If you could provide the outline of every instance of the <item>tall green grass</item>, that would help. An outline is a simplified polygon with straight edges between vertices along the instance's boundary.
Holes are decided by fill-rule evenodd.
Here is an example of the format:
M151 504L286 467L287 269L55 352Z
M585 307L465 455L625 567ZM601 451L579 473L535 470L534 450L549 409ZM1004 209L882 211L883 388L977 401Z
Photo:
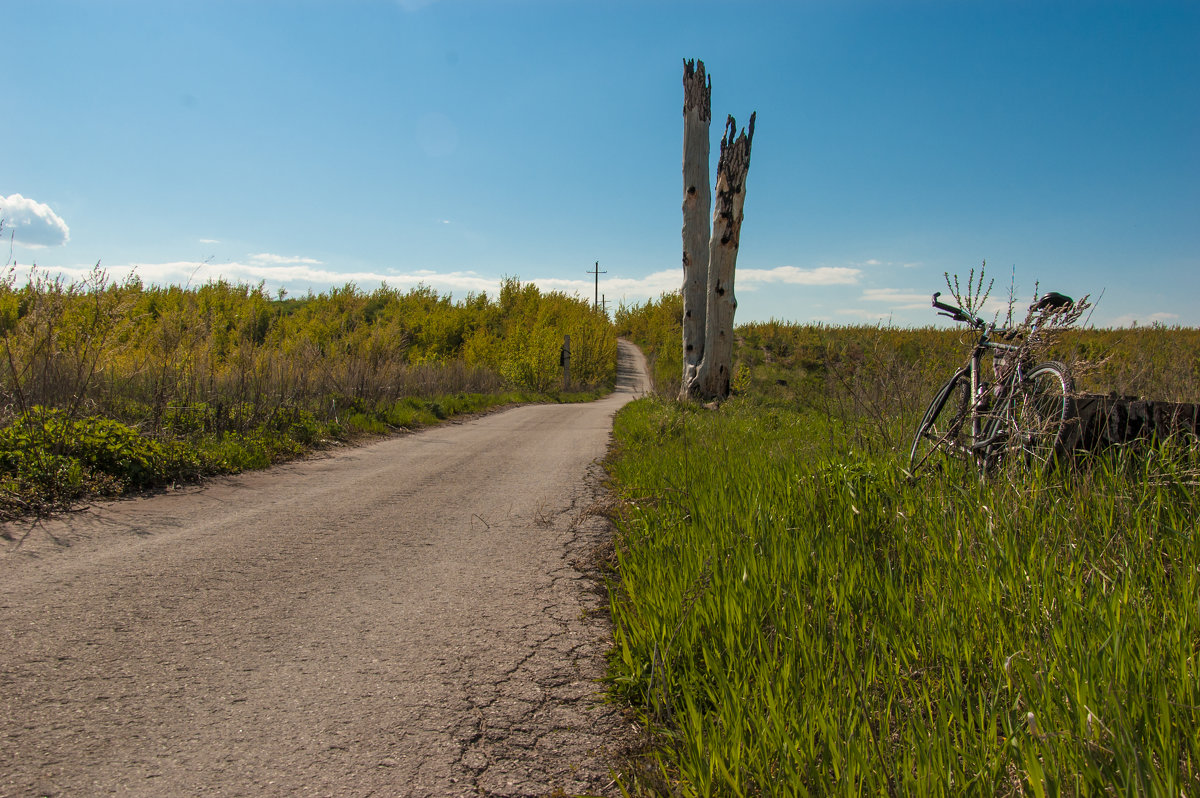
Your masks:
M1012 472L986 482L970 471L946 471L910 483L899 452L856 448L853 426L815 407L801 411L741 398L712 413L650 398L631 404L616 417L617 453L609 465L622 498L612 602L615 642L610 671L611 686L656 730L656 771L629 781L626 788L686 795L967 795L1198 794L1200 788L1200 540L1197 535L1199 456L1185 447L1098 460L1078 472L1046 476Z

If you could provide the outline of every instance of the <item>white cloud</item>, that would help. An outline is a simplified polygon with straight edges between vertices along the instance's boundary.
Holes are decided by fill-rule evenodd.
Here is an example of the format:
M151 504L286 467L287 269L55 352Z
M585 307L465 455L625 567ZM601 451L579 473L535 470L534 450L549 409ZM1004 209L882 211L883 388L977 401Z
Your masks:
M845 285L857 283L862 273L860 269L848 267L833 267L823 266L810 269L803 269L792 266L782 266L769 269L738 269L735 274L735 282L740 284L751 283L781 283L797 285Z
M903 309L907 310L930 307L931 291L929 294L919 293L892 288L871 288L864 289L861 299L867 301L888 303L895 309Z
M985 319L997 316L1003 321L1007 317L1011 303L1007 296L1001 297L988 297L981 310L981 314ZM1011 302L1012 313L1015 320L1019 320L1024 318L1033 299L1014 297Z
M897 288L865 288L860 295L860 301L880 306L875 308L843 308L836 311L839 316L847 316L870 321L895 321L897 316L905 322L915 322L921 324L932 324L935 320L931 303L932 292L927 293ZM920 313L914 314L910 311L927 311L931 314L927 317Z
M140 262L105 266L105 270L112 279L120 280L132 273L148 284L195 286L222 279L232 283L265 284L270 291L281 286L294 294L311 289L318 293L332 287L352 283L369 292L386 281L389 286L403 290L423 283L442 293L454 293L461 297L468 293L496 293L500 284L499 278L487 277L472 271L437 272L424 270L406 272L396 271L336 271L320 267L319 262L306 258L283 259L290 262L272 262L268 260L250 258L247 262L177 261L150 263ZM62 274L69 279L81 279L92 271L92 266L64 267L42 265L38 269L44 273Z
M206 238L199 239L199 243L206 244L216 244L221 242L216 239Z
M352 282L367 291L384 282L393 287L404 288L422 283L442 292L496 292L500 280L482 276L472 271L435 272L428 270L379 272L367 270L346 272L323 268L321 262L310 258L274 256L264 257L265 252L251 258L249 263L197 264L135 264L136 271L145 278L155 271L154 282L178 282L178 275L189 266L194 272L193 283L223 278L227 280L254 283L264 281L271 286L282 286L293 292L313 289L318 291Z
M1130 327L1135 325L1170 324L1178 323L1179 314L1167 312L1156 312L1144 315L1133 313L1124 314L1113 320L1114 326L1121 327Z
M892 318L892 313L887 310L875 310L856 308L845 308L834 311L841 316L850 316L871 321L880 321Z
M369 292L382 283L402 290L422 283L442 293L452 293L459 298L471 293L498 294L502 279L500 275L487 275L471 270L436 271L428 268L345 271L328 268L318 259L300 256L286 256L269 253L254 253L241 260L223 262L188 260L128 263L117 265L105 264L105 271L114 279L122 279L132 273L148 284L195 286L218 280L256 285L262 281L270 291L282 286L294 295L310 289L318 292L350 282ZM655 299L663 293L679 290L682 278L680 270L671 269L639 277L617 277L601 280L600 291L610 303L628 300ZM517 276L522 282L535 284L544 292L556 291L592 300L595 283L585 277L574 279ZM79 279L91 272L92 266L58 266L42 264L41 272L61 274L69 279Z
M268 253L259 253L249 255L251 261L256 264L287 265L295 264L314 265L321 265L321 261L314 259L296 256L286 256Z
M0 197L0 217L3 221L6 233L11 231L15 242L31 248L39 248L63 245L69 240L69 229L66 223L47 205L25 197L18 193L5 197Z
M857 283L861 274L859 269L847 267L821 267L806 269L788 266L769 269L736 269L735 286L749 292L764 284L815 285L844 285ZM618 277L602 278L599 283L600 293L610 301L656 299L662 294L680 290L683 278L681 269L673 268L638 277ZM558 291L568 294L576 294L587 299L593 298L596 287L594 280L586 277L574 278L535 278L523 281L535 283L542 291Z
M248 255L236 261L223 262L188 260L128 263L119 265L106 264L106 270L113 279L122 279L132 271L147 284L195 286L222 279L233 283L264 284L269 292L281 287L296 295L311 289L317 293L349 282L368 292L383 282L402 291L422 283L443 294L451 293L460 298L469 293L497 295L502 277L469 270L441 271L427 268L344 271L331 268L315 258L261 252ZM602 275L598 289L612 307L621 302L639 302L681 289L682 269L671 268L639 276ZM809 270L782 267L768 270L738 270L738 284L782 283L807 285L842 284L858 280L857 269L821 267ZM594 280L584 273L577 278L543 277L516 274L522 282L535 284L544 292L556 291L591 301L597 286ZM56 267L43 264L42 271L60 273L71 279L82 278L92 266Z
M898 266L902 268L914 268L922 264L918 262L901 262L897 261L883 260L876 258L871 258L864 261L852 263L854 266L858 266L870 268L879 267L894 267Z
M664 293L679 290L682 284L682 270L672 269L649 274L643 277L633 277L629 278L617 277L601 279L599 283L599 290L608 300L617 301L624 299L656 298ZM558 291L569 295L574 294L590 299L594 296L596 285L594 279L532 278L522 282L532 282L544 291Z

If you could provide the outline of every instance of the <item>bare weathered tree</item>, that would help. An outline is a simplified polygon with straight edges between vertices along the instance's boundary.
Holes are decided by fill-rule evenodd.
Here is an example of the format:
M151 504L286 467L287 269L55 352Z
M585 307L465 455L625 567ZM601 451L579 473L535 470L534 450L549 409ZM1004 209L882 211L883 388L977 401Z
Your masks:
M709 185L709 129L711 117L711 79L706 77L703 61L685 61L683 81L684 90L683 215L683 325L682 329L683 365L680 399L686 400L699 390L701 362L704 356L710 236L709 217L711 199Z
M737 134L736 121L729 115L721 143L711 233L708 216L711 197L708 186L709 128L711 117L711 78L706 75L703 61L684 61L683 256L683 363L680 399L721 399L729 396L732 365L733 319L737 304L733 289L735 267L743 215L746 176L748 171L755 119L752 113L747 131Z
M748 171L756 114L752 113L747 130L737 134L735 118L729 115L722 140L717 172L716 195L709 252L704 354L700 370L700 391L707 398L723 399L729 395L732 366L733 322L737 304L734 292L734 273L742 225L746 178Z

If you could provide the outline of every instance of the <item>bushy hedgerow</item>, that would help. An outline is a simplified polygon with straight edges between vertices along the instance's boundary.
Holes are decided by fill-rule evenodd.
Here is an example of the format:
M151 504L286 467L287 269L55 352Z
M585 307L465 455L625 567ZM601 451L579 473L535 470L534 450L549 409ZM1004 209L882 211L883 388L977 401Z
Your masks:
M368 293L350 285L296 298L268 294L264 287L218 281L192 288L147 286L135 277L113 282L100 268L74 283L33 270L30 280L18 287L13 270L0 283L0 429L0 500L11 508L68 502L85 495L123 493L179 479L265 465L326 441L417 426L530 394L562 391L560 351L564 336L571 335L571 391L586 392L614 384L617 341L610 321L583 300L506 278L495 299L479 293L458 302L423 285L406 292L384 286Z

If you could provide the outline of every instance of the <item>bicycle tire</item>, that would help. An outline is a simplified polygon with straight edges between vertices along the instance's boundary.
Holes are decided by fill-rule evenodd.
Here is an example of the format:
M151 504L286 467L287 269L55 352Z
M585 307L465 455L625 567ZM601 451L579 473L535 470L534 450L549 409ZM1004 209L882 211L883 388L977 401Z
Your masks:
M1037 471L1049 471L1061 464L1074 448L1074 434L1077 424L1074 382L1068 368L1060 362L1048 361L1039 364L1030 370L1011 399L1011 416L1015 434L1009 441L1009 454L1016 453L1027 466Z
M929 406L917 429L910 451L909 474L916 475L920 469L927 467L939 457L949 459L966 461L970 459L970 416L971 394L969 371L965 368L960 370L941 387Z

